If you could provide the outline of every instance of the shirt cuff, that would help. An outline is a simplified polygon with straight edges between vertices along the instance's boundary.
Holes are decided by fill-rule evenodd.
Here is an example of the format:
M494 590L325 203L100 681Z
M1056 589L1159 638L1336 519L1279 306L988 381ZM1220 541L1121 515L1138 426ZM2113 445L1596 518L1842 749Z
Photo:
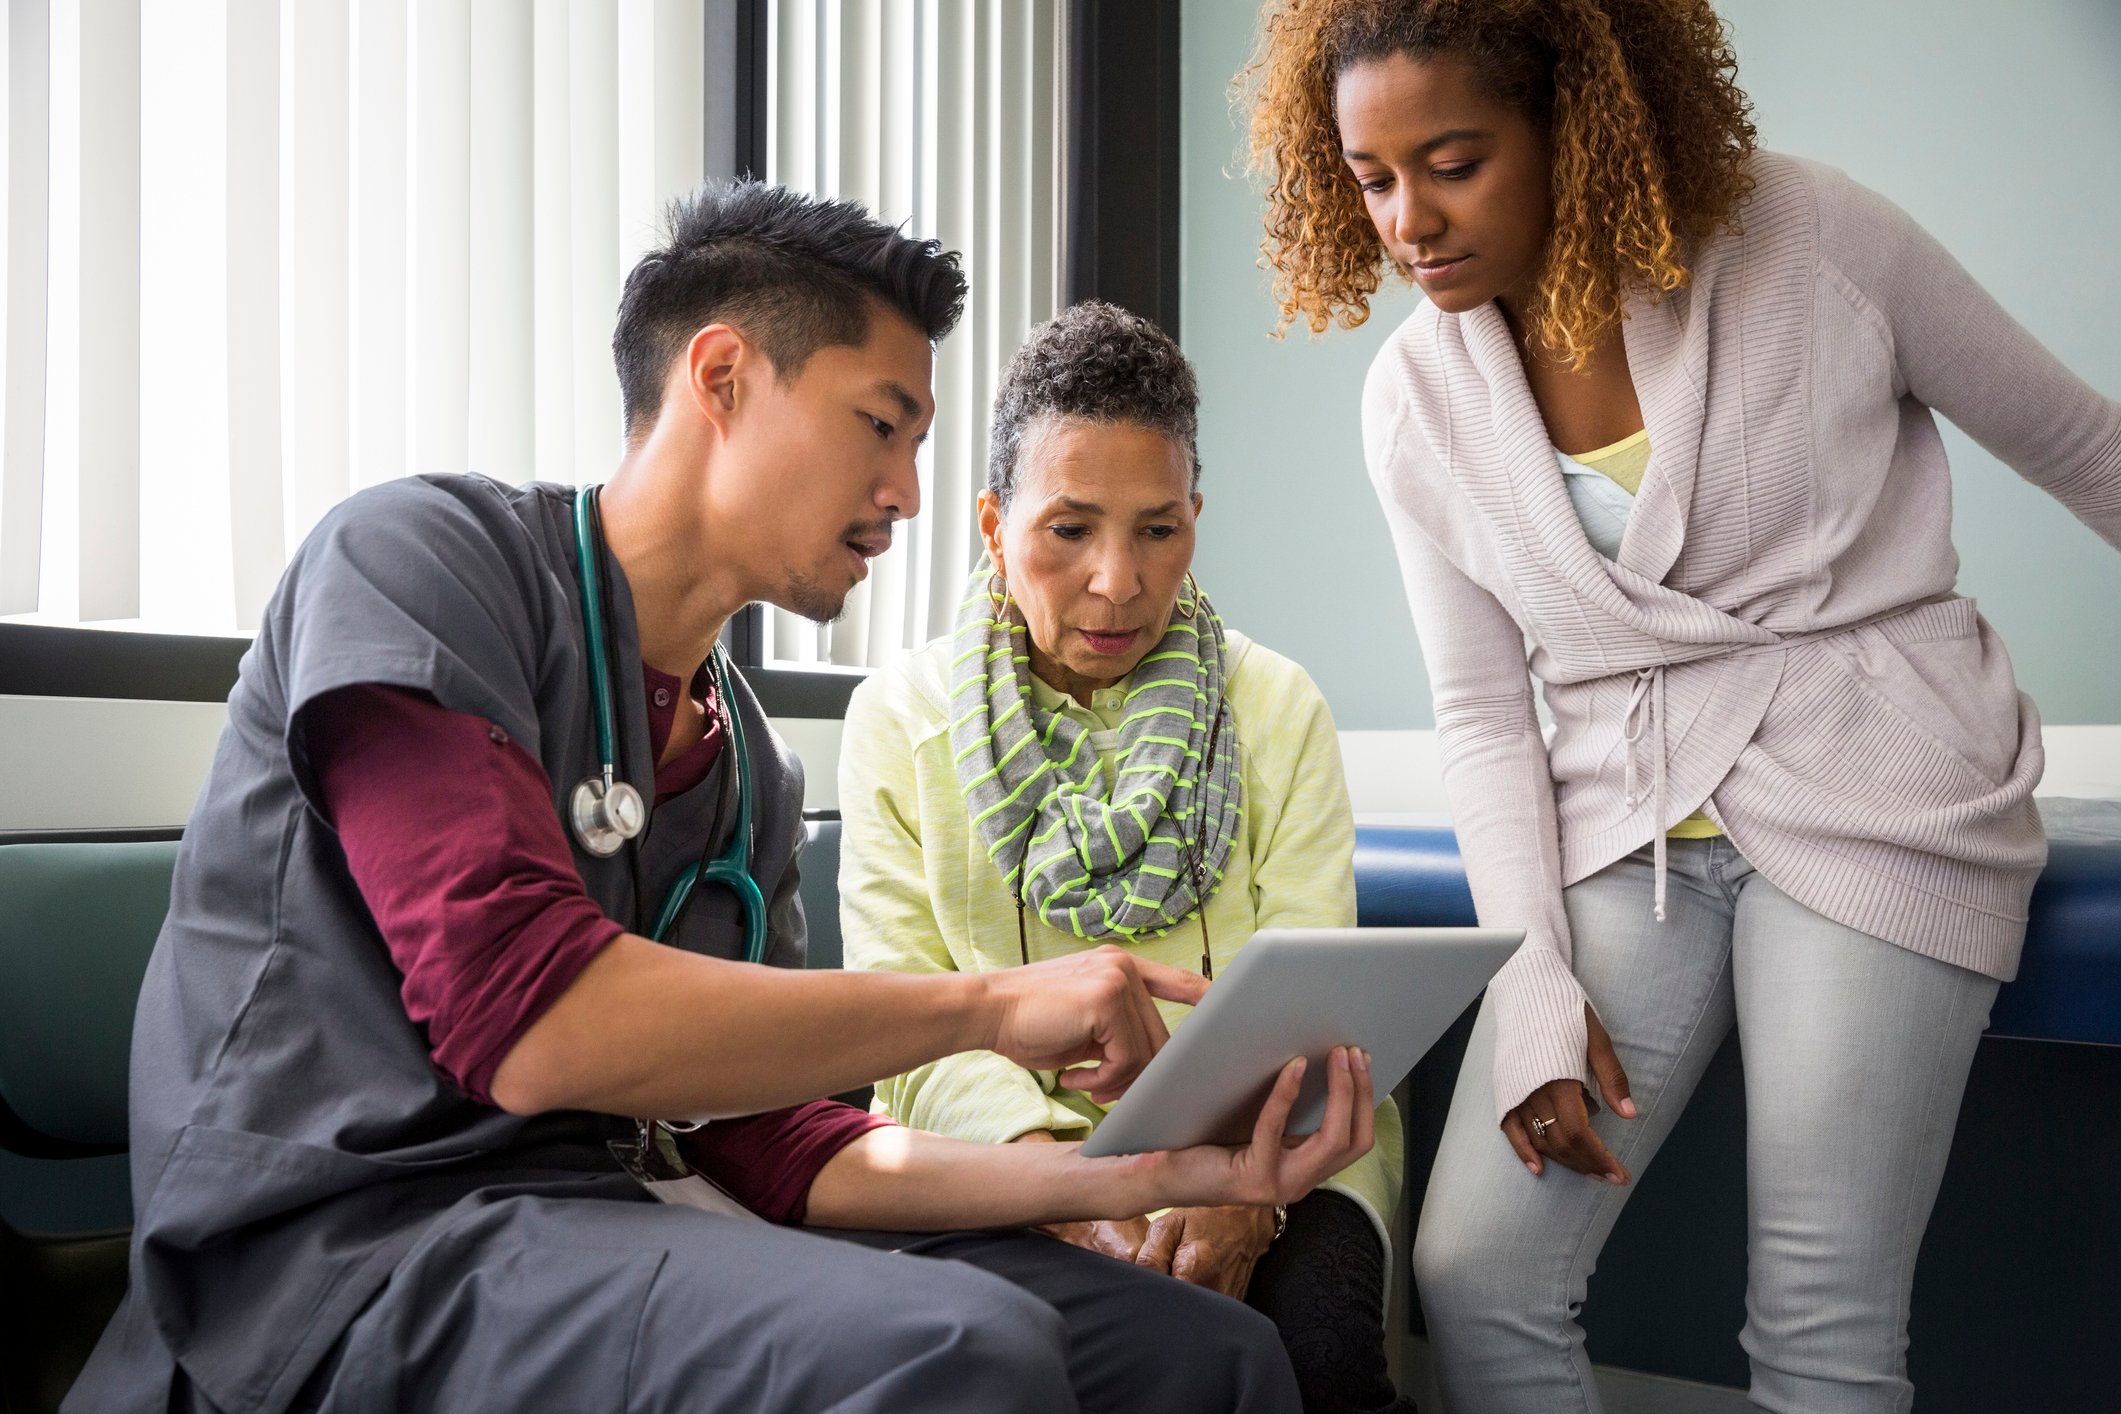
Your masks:
M1496 1010L1494 1073L1494 1095L1498 1122L1543 1085L1559 1079L1576 1079L1595 1095L1587 1060L1586 994L1566 963L1551 949L1528 943L1496 975L1489 986L1489 997Z
M873 1129L893 1126L890 1120L835 1101L821 1100L799 1106L736 1119L715 1120L700 1130L679 1136L680 1150L689 1163L751 1211L774 1223L801 1224L806 1216L809 1189L822 1168L846 1146Z

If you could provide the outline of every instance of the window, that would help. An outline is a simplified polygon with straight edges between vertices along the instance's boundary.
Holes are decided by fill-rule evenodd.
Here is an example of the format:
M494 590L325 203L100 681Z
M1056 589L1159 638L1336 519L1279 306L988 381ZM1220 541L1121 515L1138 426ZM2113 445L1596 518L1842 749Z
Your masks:
M587 481L607 474L620 452L619 396L607 346L623 274L655 234L662 205L706 172L705 7L693 0L194 0L181 4L11 0L6 28L5 439L0 471L0 620L228 635L252 627L291 550L328 508L355 489L407 473L477 469L509 480Z
M0 630L11 656L5 691L41 691L56 662L71 691L154 696L96 664L183 660L182 644L135 635L220 635L181 690L214 695L294 547L329 507L359 488L402 474L472 469L514 480L593 481L620 455L620 409L607 343L623 275L655 235L663 205L711 172L753 170L805 190L847 195L962 252L973 285L964 320L937 359L939 418L924 464L924 508L831 627L757 609L741 625L762 677L825 684L825 697L776 709L835 712L854 673L946 629L977 550L972 520L995 377L1026 331L1059 301L1065 25L1063 0L186 0L11 0L0 42L6 128L0 231ZM77 626L135 631L87 648Z
M980 556L972 511L985 477L988 420L998 377L1030 327L1052 316L1061 298L1064 7L1053 0L770 0L767 10L765 176L800 190L846 196L961 253L971 287L960 327L937 351L937 421L922 457L922 509L851 597L839 622L821 627L779 609L756 608L747 659L764 667L854 674L950 630L965 579Z

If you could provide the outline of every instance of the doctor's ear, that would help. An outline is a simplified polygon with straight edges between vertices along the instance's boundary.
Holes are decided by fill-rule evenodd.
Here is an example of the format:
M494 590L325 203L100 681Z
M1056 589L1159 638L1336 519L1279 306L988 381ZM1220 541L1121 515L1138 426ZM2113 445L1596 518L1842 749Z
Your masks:
M756 347L737 330L726 324L712 324L697 331L689 342L680 364L686 393L704 418L726 432L727 420L739 406L741 381L764 359Z

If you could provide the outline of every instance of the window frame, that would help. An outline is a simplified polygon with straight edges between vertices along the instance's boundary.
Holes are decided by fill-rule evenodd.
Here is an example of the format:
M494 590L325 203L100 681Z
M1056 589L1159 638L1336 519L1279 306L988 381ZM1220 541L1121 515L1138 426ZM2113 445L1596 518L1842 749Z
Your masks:
M1180 0L1067 0L1066 211L1062 256L1067 303L1097 296L1141 313L1178 336L1180 232ZM0 624L0 695L225 702L252 639L241 635L185 635L27 624ZM709 0L705 28L707 176L750 176L764 169L768 103L768 0ZM740 609L725 631L724 642L769 716L839 719L866 672L841 668L764 667L762 607ZM1146 143L1135 97L1146 89L1156 97Z

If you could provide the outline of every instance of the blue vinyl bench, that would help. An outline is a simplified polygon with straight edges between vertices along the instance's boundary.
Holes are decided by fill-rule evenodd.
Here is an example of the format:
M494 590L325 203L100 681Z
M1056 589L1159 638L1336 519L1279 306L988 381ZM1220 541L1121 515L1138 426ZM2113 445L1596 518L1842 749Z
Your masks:
M2121 1240L2110 1213L2110 1186L2121 1165L2121 807L2121 803L2108 816L2051 817L2052 861L2038 888L2022 977L2004 989L1976 1068L1916 1291L1914 1356L1927 1410L2096 1407L2108 1392L2103 1372L2080 1356L2121 1324L2111 1272L2121 1269ZM117 1164L125 1142L124 1087L133 998L165 906L176 841L164 839L0 841L0 1148L35 1159ZM1608 1363L1732 1385L1744 1381L1735 1341L1744 1284L1742 1085L1736 1047L1727 1045L1608 1246L1588 1320L1594 1357ZM32 1237L0 1224L0 1409L50 1408L123 1285L124 1231ZM1455 838L1447 826L1371 825L1358 830L1356 865L1360 919L1366 925L1456 926L1474 922ZM1415 1072L1408 1091L1408 1201L1418 1209L1470 1022L1470 1010ZM838 824L813 821L802 876L814 968L841 964L837 903ZM120 1182L97 1211L111 1226L127 1221ZM2047 1382L2036 1399L2022 1382L2029 1370Z
M2023 1039L2121 1045L2121 802L2049 801L2051 856L2033 897L2027 942L2018 977L2001 990L1991 1018L1990 1035ZM1368 825L1358 828L1355 860L1360 924L1367 926L1472 926L1476 918L1455 835L1448 825Z

